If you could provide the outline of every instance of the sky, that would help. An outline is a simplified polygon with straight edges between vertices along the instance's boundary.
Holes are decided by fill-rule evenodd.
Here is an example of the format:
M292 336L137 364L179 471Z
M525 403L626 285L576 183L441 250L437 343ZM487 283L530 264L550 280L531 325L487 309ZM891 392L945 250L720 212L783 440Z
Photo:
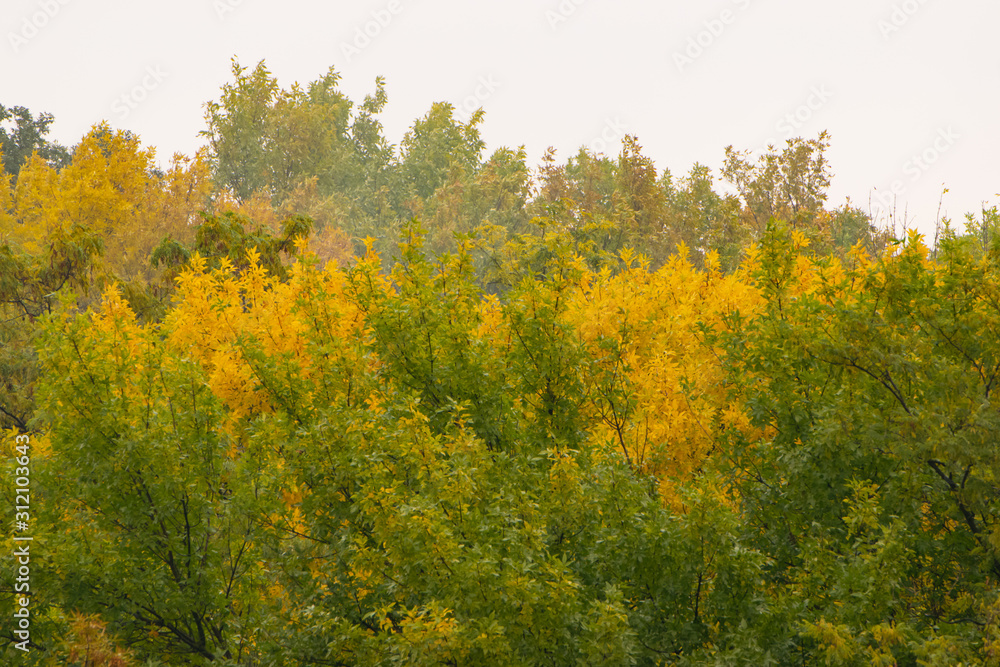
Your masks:
M794 137L814 138L825 129L832 137L827 156L834 174L827 207L852 202L882 221L891 210L898 222L932 236L939 214L960 223L966 214L1000 203L1000 4L997 0L667 0L375 0L328 2L297 0L4 0L0 15L0 103L54 114L50 138L70 147L101 119L139 135L165 163L175 151L190 155L203 143L204 107L231 78L232 59L250 69L263 59L282 87L313 81L333 67L341 76L341 88L356 104L375 89L376 76L385 76L389 102L381 117L388 139L397 145L413 122L439 101L452 102L460 119L482 106L486 114L481 129L487 155L497 148L524 146L533 168L550 145L563 161L583 147L617 157L624 134L634 135L658 167L682 178L695 162L709 166L718 177L727 146L756 152Z

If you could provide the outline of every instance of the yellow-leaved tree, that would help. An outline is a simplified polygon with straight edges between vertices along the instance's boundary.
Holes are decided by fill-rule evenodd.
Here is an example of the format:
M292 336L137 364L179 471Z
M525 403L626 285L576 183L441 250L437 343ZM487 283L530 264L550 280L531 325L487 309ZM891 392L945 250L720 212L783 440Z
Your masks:
M165 173L156 167L154 150L141 147L139 139L127 131L115 130L103 122L93 128L74 149L70 164L60 170L49 165L37 154L21 169L14 194L13 209L14 224L10 228L10 237L28 254L39 255L48 240L77 226L92 230L104 240L104 268L125 280L151 281L155 274L148 260L150 251L167 235L185 243L193 238L196 214L207 207L211 185L207 159L204 152L190 158L176 154Z
M11 209L13 203L11 185L11 177L5 172L0 172L0 235L6 235L10 229L13 221L11 213ZM3 156L2 148L0 151L0 162L2 162Z
M750 317L760 309L762 300L759 290L748 282L744 273L723 274L714 253L705 258L706 271L694 268L683 245L659 270L650 273L644 260L627 250L620 253L624 269L614 276L607 270L586 275L569 307L568 317L599 370L586 379L592 399L589 410L593 437L606 441L637 469L658 476L665 499L676 500L672 490L678 481L686 481L699 472L713 449L717 428L740 428L752 433L740 407L730 396L718 351L704 341L700 333L706 327L725 327L727 316L737 312Z

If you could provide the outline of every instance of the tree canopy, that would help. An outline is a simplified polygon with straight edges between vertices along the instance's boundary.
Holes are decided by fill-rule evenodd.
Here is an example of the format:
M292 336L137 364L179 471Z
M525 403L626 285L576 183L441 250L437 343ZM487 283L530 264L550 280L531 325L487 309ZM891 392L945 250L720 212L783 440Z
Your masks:
M23 507L5 541L31 535L30 587L13 565L0 572L0 600L30 610L30 640L12 623L0 630L4 660L32 665L845 665L1000 665L999 416L991 400L1000 376L1000 218L995 207L968 215L963 230L944 219L936 240L879 228L850 202L827 208L829 136L793 140L758 159L729 147L721 175L698 163L682 178L658 169L632 135L616 157L581 150L561 163L551 149L533 170L522 147L484 151L481 112L461 121L447 103L436 104L393 146L377 118L389 99L382 79L360 105L343 95L334 69L312 83L282 88L262 62L250 70L233 61L233 80L206 109L205 150L161 165L138 137L100 122L63 156L42 140L53 118L12 106L18 130L4 135L5 172L0 180L0 420L5 470L31 497L6 484L9 507ZM717 190L717 176L733 184L736 194Z

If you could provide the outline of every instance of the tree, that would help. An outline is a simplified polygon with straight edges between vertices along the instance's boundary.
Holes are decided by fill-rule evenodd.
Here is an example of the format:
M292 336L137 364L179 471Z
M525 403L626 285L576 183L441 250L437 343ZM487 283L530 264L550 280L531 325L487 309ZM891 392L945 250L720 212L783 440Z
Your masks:
M746 538L773 559L765 580L777 587L789 630L798 624L804 634L788 638L809 654L853 665L869 658L913 664L918 659L968 660L989 655L1000 563L992 536L996 515L994 481L1000 461L991 440L1000 423L989 401L1000 372L1000 350L995 349L996 301L992 298L998 275L994 257L977 258L948 240L935 263L916 234L874 262L857 248L845 266L838 259L811 260L801 254L807 237L772 225L751 262L767 303L759 319L740 315L718 341L726 341L730 383L744 396L748 419L764 437L754 440L732 429L722 446L746 519Z
M6 173L0 173L0 228L5 235L12 227L12 222L13 194L11 185L12 177ZM3 151L0 147L0 161L3 161Z
M860 243L869 256L879 256L885 251L889 238L888 231L876 227L867 213L851 204L849 199L839 208L826 214L826 220L820 225L827 229L829 252L845 260L854 246ZM819 244L823 243L824 239L820 237Z
M352 102L336 89L339 76L332 68L322 78L310 83L306 91L294 84L289 91L280 91L269 111L263 137L267 150L265 161L268 171L267 186L275 201L280 202L307 178L316 176L321 191L327 193L348 191L358 171L354 156L354 147L348 135Z
M209 128L201 133L208 138L218 188L227 190L240 202L247 200L257 191L268 189L267 144L268 116L278 94L278 84L261 60L250 74L233 58L232 65L234 82L223 86L221 100L208 102L206 106L206 122Z
M351 251L363 252L363 238L380 237L387 246L399 227L398 203L410 195L398 194L394 148L385 139L378 116L387 102L384 79L376 78L376 90L357 106L338 89L340 75L332 68L310 84L282 89L261 60L251 73L233 60L233 82L224 86L219 100L208 103L206 115L207 129L201 133L209 139L209 153L214 166L217 191L213 208L215 215L234 211L277 230L278 221L301 215L316 221L317 245L329 257L348 258Z
M55 317L47 324L41 354L47 369L43 419L51 426L52 453L39 487L53 546L56 605L99 617L139 661L153 655L169 664L343 663L472 663L655 664L663 654L705 655L753 609L749 589L759 557L735 544L736 516L710 494L678 488L691 511L680 516L665 508L650 479L633 471L588 425L593 377L606 381L566 318L584 268L577 259L559 258L542 281L526 281L502 304L478 291L467 250L432 261L423 254L418 229L409 230L391 276L381 275L381 259L370 254L348 270L320 269L308 255L291 266L285 279L267 273L251 249L241 271L222 260L213 271L196 255L178 281L176 307L158 324L139 322L115 290L107 291L99 314Z
M478 126L483 122L484 114L477 111L466 123L453 119L453 106L447 103L435 103L424 117L415 121L404 137L401 147L399 178L399 188L425 200L431 197L440 186L446 183L453 168L467 177L472 177L480 167L482 150L485 144L480 137Z
M37 317L60 308L60 294L72 290L76 296L75 306L85 308L113 276L127 281L124 290L131 302L142 309L143 316L154 319L162 312L167 292L156 284L157 274L149 264L149 254L157 240L167 233L183 241L194 235L188 224L192 214L206 203L208 191L207 166L202 155L189 160L178 154L166 174L156 169L152 151L141 147L138 138L102 124L94 127L74 149L72 161L58 170L35 153L19 171L12 198L6 178L0 179L0 294L0 337L5 345L0 356L0 424L26 430L33 413L38 368L33 345Z
M52 454L38 483L45 521L55 529L49 537L64 606L88 614L100 614L131 649L171 662L203 664L223 658L247 664L267 579L261 568L254 496L262 480L244 482L257 476L250 460L238 460L227 452L228 442L216 428L221 406L202 379L200 366L167 347L155 327L142 327L114 288L105 293L100 316L66 315L53 318L44 329L41 359L50 380L41 394L43 418L51 426Z
M0 367L0 429L15 428L22 432L29 431L35 408L34 394L39 375L34 343L37 319L59 308L59 298L62 292L75 290L81 297L80 303L85 304L95 265L103 251L103 241L87 228L77 225L67 229L61 229L44 239L44 246L38 254L27 253L18 245L6 240L0 244ZM7 237L10 229L3 229L3 236Z
M584 408L589 420L587 431L618 453L638 471L656 476L662 497L669 503L681 503L677 490L696 480L711 479L712 460L720 430L734 429L752 439L758 437L748 421L740 417L743 407L742 398L730 396L726 388L725 371L714 345L705 345L701 331L727 328L728 313L739 312L751 318L763 304L759 290L748 282L743 271L723 275L715 252L705 258L706 269L697 270L684 252L673 256L654 273L630 251L624 251L621 270L614 276L608 271L584 275L578 292L569 296L568 318L586 348L590 366L586 381L590 403Z
M471 211L469 217L474 224L486 224L499 225L514 233L524 230L529 222L527 208L532 191L532 184L529 170L526 163L526 153L523 146L515 150L504 147L498 149L486 160L477 174L468 198Z
M207 129L201 133L208 138L218 188L233 197L237 204L244 204L260 192L278 207L298 188L311 179L315 179L321 198L339 197L348 217L359 210L372 214L367 198L386 185L384 175L392 156L392 149L383 138L377 117L387 101L383 78L376 79L376 93L367 97L353 114L354 103L337 88L340 76L332 67L321 77L305 86L295 84L283 90L262 61L250 72L234 60L232 69L234 81L223 86L220 100L207 103L206 117Z
M280 235L274 236L266 227L255 223L244 215L230 212L219 215L201 213L202 223L197 226L194 242L190 246L186 246L169 237L163 239L150 256L151 264L165 266L171 279L175 279L180 273L189 269L193 262L203 264L212 269L223 267L242 273L250 268L251 263L248 257L252 256L271 274L282 278L288 276L284 260L298 254L298 243L305 240L313 228L312 220L301 216L292 216L281 223Z
M641 155L641 148L635 135L625 135L617 167L617 189L620 193L626 207L631 211L628 229L630 247L652 249L658 245L667 246L667 253L657 253L662 256L672 251L674 245L667 235L666 220L666 195L657 176L657 170L651 158Z
M982 258L988 253L997 254L996 242L1000 235L1000 213L997 206L987 208L984 204L978 217L973 213L965 214L965 234L960 234L946 223L943 238L945 244L952 247L965 246L968 252L978 258Z
M734 195L721 195L714 191L711 169L696 162L691 168L687 177L674 184L669 174L665 174L661 180L662 186L666 193L667 223L672 238L690 248L690 259L695 266L702 266L709 252L717 252L722 269L730 273L737 268L742 251L749 244L749 236L740 219L740 202Z
M172 286L163 282L164 275L150 263L150 253L165 235L182 244L192 242L198 212L208 206L211 186L207 158L203 151L190 159L176 153L166 173L157 167L153 150L142 147L139 138L127 132L112 130L106 123L94 127L74 148L71 162L58 172L35 155L20 172L15 192L12 223L6 231L11 242L29 255L41 256L51 239L90 234L101 241L101 254L93 257L88 278L97 294L112 280L123 280L123 293L142 318L161 317Z
M45 112L40 113L33 118L30 110L22 106L6 107L0 103L0 152L3 156L3 171L9 176L16 178L21 168L33 154L37 153L47 164L58 169L69 162L69 154L65 147L48 141L45 137L54 118L52 114ZM13 127L3 127L4 122L13 121Z
M756 239L763 234L770 219L777 218L785 221L795 229L813 230L818 213L822 211L831 177L828 162L824 154L829 145L829 135L824 131L815 139L805 140L801 138L789 139L780 153L771 145L755 164L750 161L748 153L736 151L730 145L727 149L722 175L738 189L745 206L747 221Z

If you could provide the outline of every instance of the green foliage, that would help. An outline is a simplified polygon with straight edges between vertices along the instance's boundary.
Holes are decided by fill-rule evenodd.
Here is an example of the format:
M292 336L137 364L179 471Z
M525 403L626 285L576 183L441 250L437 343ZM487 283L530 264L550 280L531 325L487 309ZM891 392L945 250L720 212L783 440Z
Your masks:
M309 489L298 507L313 540L293 540L301 564L289 571L313 569L314 577L287 581L288 589L310 606L295 620L297 642L287 642L281 653L290 664L325 660L419 664L451 662L478 664L655 664L659 655L695 651L709 638L710 626L729 630L749 602L745 581L756 566L755 555L734 549L735 518L724 508L692 497L699 511L677 518L664 509L650 481L637 478L621 459L603 456L586 438L577 404L586 400L580 377L588 372L578 343L558 321L574 271L553 271L544 282L528 281L511 292L503 312L502 339L491 341L475 333L484 323L467 256L461 252L432 266L420 251L420 237L411 229L392 277L394 289L381 290L375 262L361 263L349 273L348 292L365 315L371 353L381 360L376 376L353 379L338 404L325 405L307 419L300 412L259 421L260 442L288 441L288 488ZM271 392L287 395L279 362L260 379Z
M60 167L69 163L69 153L66 148L56 143L49 142L45 137L54 118L52 114L43 112L33 117L29 109L22 106L6 107L0 103L0 154L2 158L3 172L16 178L21 168L32 155L37 152L39 156L52 166ZM3 127L2 123L12 121L13 126Z
M408 190L422 199L428 199L449 178L454 169L469 176L477 171L481 162L481 152L485 145L479 135L478 125L483 121L484 115L480 110L464 123L453 118L453 107L446 103L436 103L423 118L417 120L403 138L399 174L404 192Z
M692 251L692 259L696 266L701 266L708 252L714 251L719 254L721 268L729 273L737 267L742 249L746 246L749 239L748 231L740 221L741 208L738 198L732 195L721 196L713 188L713 179L710 168L695 163L687 176L674 187L669 172L662 176L662 186L666 194L671 237L678 243L682 242Z
M689 492L690 512L680 516L664 508L654 481L642 477L588 436L580 406L588 401L589 360L569 327L560 321L582 267L554 261L544 281L524 280L503 303L482 299L466 249L433 262L423 256L419 229L409 229L393 274L381 277L378 258L370 255L338 278L300 261L285 282L265 283L259 264L241 271L225 261L211 274L185 274L183 297L196 312L201 299L230 322L204 364L184 335L199 324L178 311L159 325L140 325L115 292L106 295L101 315L52 318L40 346L48 382L42 396L45 420L52 425L52 453L40 488L58 576L47 582L67 607L100 617L138 657L155 656L170 664L319 664L352 662L366 664L657 664L663 655L693 656L733 631L759 606L751 592L761 558L737 544L738 520L729 508L700 491ZM274 324L300 333L287 353L277 352L272 324L253 334L231 317L259 323L266 308L287 308L291 319ZM227 349L249 370L250 388L219 393L243 372L216 356ZM250 390L259 409L236 413L230 406ZM201 295L199 284L218 286L217 297ZM344 326L357 326L361 336L344 335Z
M353 239L355 253L362 253L366 237L377 239L373 247L388 261L394 251L394 243L410 218L418 217L426 224L425 251L431 256L456 251L456 237L487 225L493 244L502 246L499 236L504 231L512 242L526 234L543 236L554 229L569 233L593 266L601 265L627 247L641 253L656 269L684 244L698 267L712 250L718 253L723 270L735 271L747 243L760 237L772 216L807 232L819 252L843 255L860 240L874 252L881 251L880 237L865 215L847 204L833 213L824 209L831 173L825 154L830 139L825 132L815 139L793 139L780 152L773 148L754 165L745 154L728 147L722 176L737 187L740 197L716 192L710 170L696 163L687 178L674 182L666 172L660 174L635 137L626 135L619 156L594 155L584 148L560 165L550 149L533 178L524 162L524 153L502 147L484 162L481 110L463 123L455 118L452 105L440 101L412 124L397 149L385 139L378 116L388 101L383 79L376 79L376 91L357 107L338 90L339 75L333 70L311 84L282 89L262 61L251 72L233 61L233 82L224 86L220 100L208 103L206 134L215 164L217 187L243 205L261 197L288 212L313 216L319 229L335 224ZM495 265L478 264L482 281L504 285Z
M772 225L765 238L757 279L769 301L764 317L737 325L723 339L729 352L732 381L745 392L752 422L772 434L760 443L748 443L733 432L728 448L733 483L739 492L747 522L746 539L773 558L767 580L783 587L782 601L833 664L861 664L851 660L877 648L873 633L888 627L901 634L897 645L881 648L907 664L941 642L961 653L981 647L981 631L996 600L994 583L999 576L994 485L1000 470L993 436L1000 424L990 398L1000 373L1000 350L996 346L998 266L989 258L978 261L959 243L945 243L937 264L929 264L926 247L913 235L892 254L872 264L858 258L844 272L836 262L819 262L812 274L802 274L786 232Z
M723 176L737 188L749 214L755 236L761 236L771 218L783 219L794 228L810 229L822 207L830 181L829 164L824 154L829 145L829 136L824 130L816 139L806 140L799 138L789 139L779 154L773 146L753 164L747 151L737 151L727 146Z
M843 206L829 213L829 219L823 221L827 228L825 232L826 238L817 238L819 248L843 259L848 257L851 249L860 244L870 256L879 256L885 251L888 240L888 231L875 227L867 213L852 205L847 201ZM824 240L830 246L825 247Z
M202 222L197 228L195 240L192 248L186 248L167 236L152 252L150 260L154 266L163 265L172 270L168 277L172 278L189 265L194 252L207 261L210 268L217 268L225 264L240 273L248 267L248 251L255 250L259 255L259 261L271 274L283 277L288 274L283 258L294 256L298 251L296 243L308 237L313 228L313 221L303 216L294 216L282 222L280 235L276 236L261 225L255 224L245 216L231 212L226 212L220 215L202 213Z
M740 196L718 193L711 170L697 163L683 179L658 170L632 135L613 158L582 149L560 164L551 148L533 175L523 149L500 148L484 160L481 111L462 123L449 103L435 103L406 133L398 150L383 135L384 80L357 106L340 91L337 72L283 90L262 62L250 71L233 61L233 80L206 109L208 151L161 172L136 137L100 124L69 155L44 140L52 116L0 107L5 172L0 180L0 416L7 455L14 431L38 433L32 472L32 529L46 550L33 561L34 664L293 665L916 665L996 664L1000 649L1000 458L993 393L1000 378L1000 218L995 207L967 217L965 234L945 222L933 252L916 236L891 242L851 203L827 211L829 137L794 139L756 161L728 147L722 175ZM11 592L11 572L0 576L0 590Z
M59 298L67 291L73 290L84 295L90 286L95 263L103 250L102 240L86 228L76 225L65 233L61 230L49 239L41 256L35 256L8 242L0 244L0 354L0 429L15 428L22 432L28 431L34 412L34 393L39 374L34 346L37 318L59 307ZM85 307L87 302L85 296L78 303Z
M201 133L208 137L215 166L215 179L218 187L228 189L240 201L249 199L253 193L267 187L266 143L268 115L277 95L278 85L261 61L250 74L234 58L232 67L235 83L224 85L220 101L207 103L206 119L209 128Z
M951 227L949 221L945 219L943 228L940 232L939 244L965 252L977 258L981 258L988 253L996 257L1000 252L998 241L1000 237L1000 216L997 206L988 208L984 206L978 218L972 212L965 215L965 234L959 234L957 230Z
M128 646L171 663L205 664L218 658L235 658L247 652L265 579L260 571L253 497L260 489L259 470L247 470L252 461L229 461L225 443L213 428L221 408L201 378L201 367L167 353L154 328L141 329L113 291L105 299L103 315L94 319L84 315L52 318L43 331L41 361L49 377L65 378L42 391L43 418L52 425L52 451L49 466L36 465L42 521L56 528L47 541L57 576L47 585L60 588L63 605L88 614L100 614Z
M362 209L370 215L374 213L367 198L378 193L386 184L383 175L393 152L382 135L377 117L387 102L383 79L377 79L375 94L366 97L352 120L353 103L337 88L340 76L331 68L325 75L303 87L297 84L286 90L281 88L262 60L251 72L234 60L232 69L234 81L223 86L221 99L208 103L206 113L207 129L201 133L208 138L215 169L216 185L240 202L248 202L256 193L263 193L277 205L282 203L298 188L314 177L321 197L347 197L350 214Z

